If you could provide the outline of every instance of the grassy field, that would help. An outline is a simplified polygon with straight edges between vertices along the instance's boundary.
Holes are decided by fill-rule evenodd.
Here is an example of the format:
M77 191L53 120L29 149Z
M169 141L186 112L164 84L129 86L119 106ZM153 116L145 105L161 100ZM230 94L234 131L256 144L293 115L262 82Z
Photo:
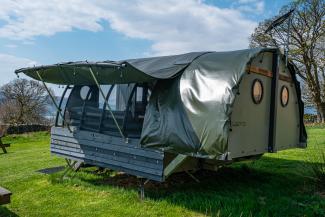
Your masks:
M108 171L100 173L93 168L88 168L72 174L66 179L60 179L60 175L47 175L36 172L37 170L56 166L65 165L65 161L49 154L49 134L45 132L6 137L4 141L12 143L8 154L0 154L0 186L10 189L13 193L11 205L0 206L0 216L206 216L325 216L325 194L323 189L312 180L308 165L317 161L316 155L325 150L325 128L308 128L309 141L308 148L283 151L273 154L265 154L259 161L234 164L215 173L201 172L195 175L201 179L199 184L184 174L175 175L166 183L162 184L150 183L146 188L146 198L143 202L138 199L137 184L136 178L121 174L114 174Z

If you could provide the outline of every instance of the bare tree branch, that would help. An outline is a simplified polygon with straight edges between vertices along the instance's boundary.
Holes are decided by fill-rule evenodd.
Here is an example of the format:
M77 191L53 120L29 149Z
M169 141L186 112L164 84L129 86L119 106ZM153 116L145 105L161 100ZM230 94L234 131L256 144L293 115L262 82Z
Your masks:
M283 7L280 11L279 16L294 8L296 9L291 18L292 19L290 35L289 54L289 58L297 67L297 74L304 82L304 88L309 89L302 92L308 95L309 102L313 102L313 105L321 116L322 121L325 121L325 77L324 73L325 57L325 0L297 0ZM250 41L250 46L253 47L260 46L267 47L273 45L283 46L286 42L284 38L273 33L269 34L265 34L264 31L271 22L278 17L277 16L271 19L268 19L260 23L251 36ZM280 34L287 35L288 24L284 24L279 26L277 30Z
M43 123L46 121L45 116L47 113L47 107L50 103L49 97L45 88L45 87L36 81L23 79L16 79L0 88L0 94L1 98L0 107L0 121L9 124L13 125L22 124L28 124Z

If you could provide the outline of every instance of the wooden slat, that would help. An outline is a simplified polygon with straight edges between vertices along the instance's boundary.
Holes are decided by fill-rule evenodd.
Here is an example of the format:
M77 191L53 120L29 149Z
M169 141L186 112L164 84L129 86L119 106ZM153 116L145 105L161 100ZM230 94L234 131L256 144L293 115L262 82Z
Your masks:
M93 151L87 151L86 154L71 152L53 148L51 152L55 152L65 154L69 154L69 155L84 159L97 160L97 161L107 163L125 168L133 169L138 171L145 172L151 174L159 175L162 171L162 164L160 161L160 166L155 168L150 168L145 166L144 167L145 163L144 161L142 165L140 164L134 164L134 163L130 161L126 162L120 161L122 160L118 157L114 156L114 157L97 152Z
M247 68L247 72L258 74L268 77L272 78L272 76L273 76L271 71L261 68L255 66L251 66ZM288 82L292 82L292 80L290 76L282 75L280 73L279 77L279 81L280 80Z
M111 143L128 146L132 145L137 147L139 143L139 139L130 139L129 138L128 143L125 143L123 139L119 136L115 136L100 134L102 133L91 132L84 130L78 130L78 131L74 133L70 133L66 128L56 127L52 127L51 134L53 136L76 138L81 139L106 143Z
M74 157L70 155L66 155L66 154L51 152L54 154L62 157L67 158L78 161L82 161L87 164L94 165L102 167L107 168L118 171L121 171L131 175L148 178L149 179L157 181L163 181L163 176L161 175L155 175L139 171L133 170L126 168L124 168L110 164L105 163L94 160L87 159Z
M101 153L107 155L113 156L115 158L117 157L125 160L125 162L132 162L140 164L138 165L143 165L144 163L152 165L149 167L155 168L164 160L160 159L155 159L151 157L146 157L137 155L134 153L127 153L115 151L107 149L98 148L85 145L75 145L80 147L73 147L71 146L75 144L70 144L66 143L60 145L51 143L51 147L64 150L76 152L81 153L86 153L87 151L91 151Z
M105 167L119 171L122 171L134 175L158 181L162 181L164 179L163 174L164 164L163 166L164 153L160 151L149 149L139 147L139 139L130 139L129 143L125 143L121 138L85 131L77 131L71 134L67 129L57 127L52 129L51 142L51 153L70 159L82 161L88 164Z
M279 74L279 80L286 81L286 82L290 82L291 84L292 80L291 77L284 75Z
M264 76L269 77L271 78L272 76L272 72L268 70L254 66L251 66L247 68L247 71L252 73L259 74Z
M164 180L164 177L161 175L156 175L145 173L138 171L126 168L124 168L101 162L96 161L94 160L86 159L85 163L92 165L96 165L101 167L113 169L113 170L125 172L131 175L133 175L150 179L151 180L160 181L160 182ZM70 158L74 160L80 161L84 160L79 158L78 158L65 155L66 154L54 153L55 154L62 157L66 158Z
M72 148L67 146L51 144L51 150L53 149L57 149L65 151L80 153L82 154L97 153L96 155L100 156L109 160L118 160L125 163L131 163L135 165L146 167L153 169L161 169L163 161L144 157L135 155L133 154L117 152L106 150L101 149L88 146L83 146L78 149L79 148Z
M105 143L92 141L80 139L65 137L61 137L54 135L53 134L51 143L55 144L59 142L60 141L64 142L68 142L78 144L83 144L89 146L91 146L97 148L101 148L105 149L119 152L132 153L136 155L142 156L150 158L162 160L163 158L163 154L161 153L154 152L150 150L146 150L141 148L139 148L132 146L124 146L116 144L110 143Z
M57 127L56 129L52 129L52 134L51 138L53 139L64 140L69 141L73 143L80 143L87 144L88 142L92 143L95 142L102 143L98 145L105 147L104 148L108 145L116 145L120 147L122 147L133 148L137 150L142 151L142 153L152 153L153 158L161 158L164 156L162 151L156 150L155 149L143 148L139 147L139 139L135 138L131 139L128 140L128 143L125 143L120 137L116 137L87 131L79 131L75 133L71 133L66 129Z
M108 159L104 158L99 154L95 152L87 154L85 154L73 152L64 151L59 149L54 149L54 148L50 151L53 153L58 153L63 154L68 156L72 156L77 158L84 159L85 163L87 159L92 160L116 166L122 168L119 170L122 170L124 168L130 169L138 171L145 173L151 174L158 175L162 174L162 169L160 170L156 169L152 169L141 166L138 166L133 164L121 162L122 161Z

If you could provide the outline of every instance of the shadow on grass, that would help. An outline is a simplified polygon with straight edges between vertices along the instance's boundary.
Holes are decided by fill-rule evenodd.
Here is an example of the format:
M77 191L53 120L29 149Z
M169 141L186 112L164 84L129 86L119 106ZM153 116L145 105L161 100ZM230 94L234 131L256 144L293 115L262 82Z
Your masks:
M261 162L249 163L249 167L244 163L235 164L230 167L225 167L216 172L204 171L199 171L193 174L200 182L198 183L187 174L183 173L175 174L168 178L164 183L150 182L145 185L145 195L147 199L157 201L165 201L171 204L180 206L204 214L225 216L304 216L325 216L325 203L323 197L315 194L316 190L312 182L302 176L303 171L298 168L303 162L264 157ZM113 186L126 189L138 190L139 181L136 177L121 173L117 174L113 176L109 173L99 173L95 179L77 175L74 178L95 186Z
M0 151L0 157L2 155L6 156L4 155L11 155L13 153L15 152L9 152L11 151L7 149L7 153L2 152L1 148Z
M0 206L0 217L18 217L18 215L14 213L5 207L4 206Z

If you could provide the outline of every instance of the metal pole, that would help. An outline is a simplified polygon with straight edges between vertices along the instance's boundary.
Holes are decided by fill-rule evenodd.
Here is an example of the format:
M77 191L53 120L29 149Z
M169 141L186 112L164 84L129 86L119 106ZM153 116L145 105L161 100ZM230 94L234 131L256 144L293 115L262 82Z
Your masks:
M84 100L82 110L80 122L79 127L79 129L82 129L82 126L83 124L86 111L86 105L88 100L89 100L92 90L93 89L89 89L88 93L87 94L85 99Z
M128 116L130 105L132 101L133 96L137 87L137 85L134 85L134 86L129 97L126 108L126 112L124 116L123 124L122 128L124 132L126 128L126 124L127 122Z
M61 109L61 108L63 101L65 95L67 91L70 87L71 86L67 85L62 95L60 100L59 105L60 111ZM59 126L58 125L59 111L57 111L55 122L55 126ZM62 122L62 126L64 122L64 121L63 119Z
M279 71L279 62L280 60L278 51L274 51L272 59L272 70L271 91L270 111L269 116L269 127L268 148L268 152L273 153L277 150L275 148L276 132L276 126L277 112L278 92Z
M111 86L107 94L105 99L104 100L103 110L101 116L99 127L99 130L97 131L101 132L101 129L103 124L103 120L105 117L106 112L105 111L106 105L111 94L115 85L114 84L112 85Z
M62 115L60 107L59 107L51 93L48 88L44 81L39 73L39 71L36 71L37 74L40 80L44 86L50 97L57 110L57 113L58 111L62 119L64 119L64 116ZM70 128L69 124L67 124L68 128L68 129L71 133L72 131Z
M117 120L116 120L114 115L108 103L107 102L106 106L108 109L118 130L121 136L125 141L127 143L128 141L126 137L124 135L121 129L118 124ZM89 69L89 70L99 90L101 94L104 99L106 98L104 93L100 86L98 81L94 73L91 68L90 66Z
M286 62L286 66L288 66L288 59L289 51L290 35L291 19L292 19L291 16L289 16L288 23L287 41L285 54Z

